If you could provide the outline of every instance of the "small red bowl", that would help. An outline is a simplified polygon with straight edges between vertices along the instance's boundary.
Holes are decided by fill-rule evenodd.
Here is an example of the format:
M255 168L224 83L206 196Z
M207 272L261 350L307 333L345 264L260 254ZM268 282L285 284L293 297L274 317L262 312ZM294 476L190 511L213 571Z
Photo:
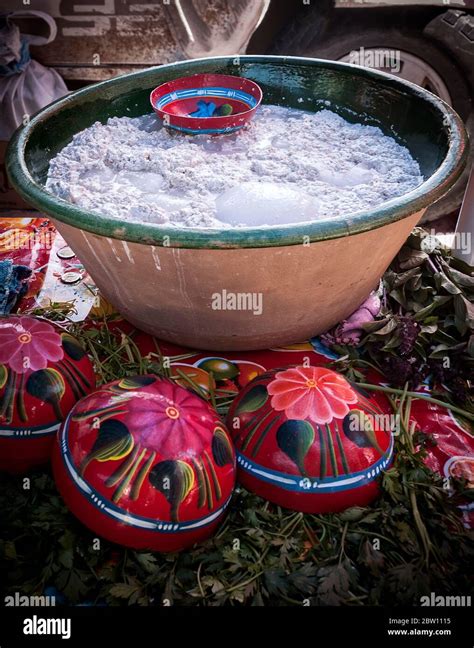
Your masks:
M261 102L263 94L261 89L254 81L238 76L215 74L197 74L191 76L183 77L164 83L153 90L150 95L150 101L154 110L163 121L165 126L191 134L224 134L238 130L251 120ZM224 112L230 106L232 110L231 114L218 114Z

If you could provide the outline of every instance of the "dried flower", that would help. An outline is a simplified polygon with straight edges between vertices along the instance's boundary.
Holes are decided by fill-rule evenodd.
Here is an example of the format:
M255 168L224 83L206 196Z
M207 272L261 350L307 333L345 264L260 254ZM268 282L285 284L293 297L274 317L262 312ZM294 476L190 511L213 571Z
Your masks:
M398 349L401 356L406 356L412 352L419 333L419 325L409 316L397 316L398 324L398 333L400 341Z

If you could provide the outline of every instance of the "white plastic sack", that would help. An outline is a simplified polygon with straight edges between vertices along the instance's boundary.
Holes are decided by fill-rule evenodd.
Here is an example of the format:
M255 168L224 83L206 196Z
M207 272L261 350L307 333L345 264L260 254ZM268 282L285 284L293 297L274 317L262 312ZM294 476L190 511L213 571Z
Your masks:
M40 109L63 95L67 94L68 90L62 78L55 70L46 67L30 58L29 45L41 45L49 43L56 37L57 29L54 19L44 12L31 10L15 12L1 16L0 37L0 140L8 140L18 126L24 122L25 116L30 117ZM45 36L40 36L28 34L21 34L18 27L11 19L15 17L33 17L46 22L49 28L49 34Z

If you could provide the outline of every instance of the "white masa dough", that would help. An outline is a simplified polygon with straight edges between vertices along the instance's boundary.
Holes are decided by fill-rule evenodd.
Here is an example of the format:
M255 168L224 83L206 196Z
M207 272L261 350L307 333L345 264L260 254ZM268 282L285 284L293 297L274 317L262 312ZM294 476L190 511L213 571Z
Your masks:
M192 136L164 128L154 113L137 118L110 118L106 124L96 123L74 136L73 140L51 160L46 187L52 193L87 210L122 220L159 223L182 227L225 228L247 226L278 225L351 215L356 212L370 209L413 189L423 181L418 164L406 149L376 127L348 122L329 109L311 113L291 108L265 105L260 107L253 121L245 129L229 135L212 136L206 135Z

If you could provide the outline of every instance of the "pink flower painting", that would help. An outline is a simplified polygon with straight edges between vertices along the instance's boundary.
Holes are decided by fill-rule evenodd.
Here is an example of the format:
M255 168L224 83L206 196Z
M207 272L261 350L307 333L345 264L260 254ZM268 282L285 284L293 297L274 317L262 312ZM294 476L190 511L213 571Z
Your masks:
M5 365L18 374L23 374L30 370L35 371L46 368L49 361L54 362L61 360L64 355L60 334L47 322L25 316L0 319L0 363Z
M303 420L308 419L318 424L330 423L335 418L343 418L349 411L348 405L356 403L358 398L355 392L344 377L327 368L311 366L292 368L277 373L274 380L268 384L267 390L272 397L271 404L275 410L284 412L288 419Z
M161 455L176 457L180 455L198 455L202 452L209 440L209 428L213 426L214 420L205 404L200 405L193 394L176 385L163 381L160 385L160 393L134 392L133 397L127 403L127 417L138 432L139 442L149 449L158 451Z

